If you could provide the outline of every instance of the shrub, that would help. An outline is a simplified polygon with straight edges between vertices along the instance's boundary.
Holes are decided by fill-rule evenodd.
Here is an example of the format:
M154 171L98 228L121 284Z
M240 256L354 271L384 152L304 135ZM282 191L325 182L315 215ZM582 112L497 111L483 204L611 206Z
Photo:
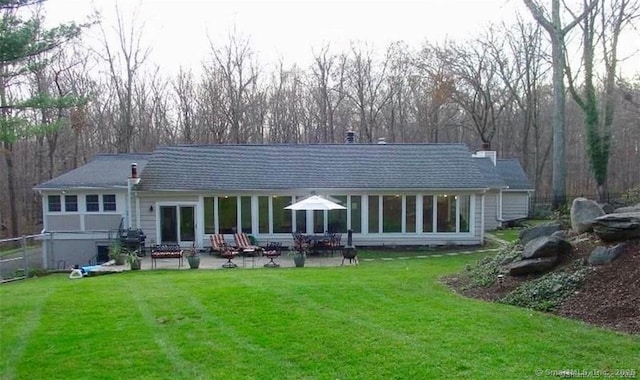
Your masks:
M638 186L638 187L630 189L623 193L623 197L625 202L628 206L634 205L640 203L640 186Z
M524 307L542 311L548 311L552 310L575 291L580 285L588 272L589 268L585 266L581 260L577 260L569 267L565 271L551 272L537 279L524 282L516 289L500 300L500 302L516 306Z
M522 246L516 243L513 243L501 249L496 255L484 257L483 259L478 260L475 266L468 269L468 274L470 279L469 284L470 287L483 286L488 286L494 283L503 266L514 261L515 259L519 258L522 251Z

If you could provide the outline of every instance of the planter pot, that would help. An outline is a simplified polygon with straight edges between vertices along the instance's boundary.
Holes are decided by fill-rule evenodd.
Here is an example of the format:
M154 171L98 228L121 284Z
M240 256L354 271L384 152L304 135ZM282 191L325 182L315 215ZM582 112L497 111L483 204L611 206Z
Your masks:
M125 263L125 257L123 256L118 256L113 260L115 261L115 265L124 265Z
M296 267L304 267L305 260L305 256L304 255L296 254L293 259Z
M140 270L141 268L141 260L137 259L138 260L133 260L130 262L130 266L131 270Z
M187 259L190 269L198 269L200 264L200 257L198 256L188 256Z

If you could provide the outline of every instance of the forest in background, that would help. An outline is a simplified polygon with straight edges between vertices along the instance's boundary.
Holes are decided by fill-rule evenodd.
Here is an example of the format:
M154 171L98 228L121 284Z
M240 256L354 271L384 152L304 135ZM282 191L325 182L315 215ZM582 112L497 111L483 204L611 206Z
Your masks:
M313 49L313 63L307 67L259 61L248 36L233 32L223 41L211 41L210 53L202 59L199 70L182 69L175 73L165 73L158 64L148 60L151 47L142 45L143 29L119 16L117 25L101 25L99 20L58 30L55 40L41 26L40 1L10 0L7 4L21 3L20 7L0 6L4 18L1 39L11 38L7 21L12 14L33 22L33 36L50 42L49 48L19 57L9 56L6 48L0 61L3 129L0 137L4 159L0 161L1 193L0 216L3 228L0 236L16 236L41 230L41 196L32 190L33 186L87 163L95 153L122 152L150 152L162 144L292 144L343 143L347 131L355 131L356 143L375 143L382 138L388 143L465 143L474 151L489 147L501 158L519 158L539 196L551 195L554 94L552 83L551 47L543 28L536 22L520 16L514 23L489 26L471 40L426 42L417 50L399 42L389 45L382 55L365 43L354 42L349 50L335 51L330 44ZM616 107L610 131L611 143L606 191L617 194L640 184L640 75L616 73L612 97ZM584 113L579 102L568 95L566 113L566 193L572 195L595 195L597 186L590 164ZM584 87L582 49L567 49L567 61L574 65L567 75L579 91ZM595 67L595 93L600 100L606 92L604 68ZM88 30L102 36L99 44L86 42L82 32ZM637 2L632 2L630 21L638 16ZM606 51L600 56L596 52L596 62L606 61ZM575 38L579 40L584 29L575 28Z

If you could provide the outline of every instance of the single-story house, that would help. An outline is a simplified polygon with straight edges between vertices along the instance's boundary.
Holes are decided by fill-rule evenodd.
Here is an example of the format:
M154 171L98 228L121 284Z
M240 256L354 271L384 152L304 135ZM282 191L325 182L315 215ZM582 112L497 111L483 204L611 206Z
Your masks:
M34 187L42 195L44 230L53 233L56 253L48 265L55 266L64 250L66 263L83 263L104 256L112 239L124 229L141 229L146 236L146 245L175 242L183 246L209 247L210 234L223 233L231 244L234 231L244 231L261 243L278 241L289 247L292 243L292 232L315 234L353 231L354 244L362 246L414 245L476 245L484 243L484 231L494 228L507 218L526 218L530 186L517 160L495 160L494 152L481 152L473 155L464 144L346 144L201 145L160 146L151 154L98 154L88 164ZM311 194L323 195L345 206L344 210L316 211L290 211L285 207Z

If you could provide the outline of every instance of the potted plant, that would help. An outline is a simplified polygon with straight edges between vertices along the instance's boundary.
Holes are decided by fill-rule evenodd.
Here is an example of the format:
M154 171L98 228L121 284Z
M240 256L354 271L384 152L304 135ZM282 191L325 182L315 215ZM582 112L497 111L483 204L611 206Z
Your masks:
M306 258L306 253L308 249L308 244L306 240L301 237L299 237L294 240L294 255L293 259L296 267L304 267L305 262Z
M134 251L125 250L124 257L125 255L125 260L129 263L131 270L140 270L141 268L141 260L137 253L137 251L138 250Z
M194 244L190 249L186 251L186 255L188 263L190 267L190 269L198 269L200 264L200 256Z
M109 250L109 254L108 252L109 259L114 260L116 266L117 265L124 265L126 253L125 252L121 245L117 242L113 242L110 247Z
M303 251L296 251L294 254L294 262L296 267L304 267L305 262L306 258L306 253Z

